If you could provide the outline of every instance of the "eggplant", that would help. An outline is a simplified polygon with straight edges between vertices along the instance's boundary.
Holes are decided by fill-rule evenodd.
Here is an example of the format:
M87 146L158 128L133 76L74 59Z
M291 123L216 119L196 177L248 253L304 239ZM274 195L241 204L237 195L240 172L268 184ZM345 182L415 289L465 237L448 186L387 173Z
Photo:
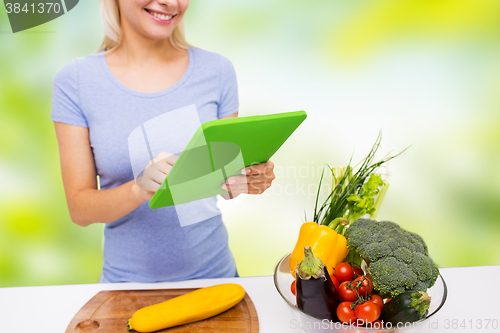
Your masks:
M330 321L338 321L336 310L339 303L338 293L329 275L326 267L319 258L315 258L310 247L306 246L304 249L305 257L298 266L296 277L296 291L297 307L309 314L320 319L326 319Z
M418 321L426 316L430 305L431 299L429 295L425 292L405 292L395 297L385 304L383 308L379 319L384 322L390 322L396 326L399 322L403 323Z

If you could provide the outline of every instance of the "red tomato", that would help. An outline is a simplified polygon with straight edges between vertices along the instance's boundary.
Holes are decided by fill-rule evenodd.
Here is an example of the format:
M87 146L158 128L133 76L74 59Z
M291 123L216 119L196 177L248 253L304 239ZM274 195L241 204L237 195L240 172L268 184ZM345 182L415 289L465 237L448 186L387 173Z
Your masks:
M293 295L296 295L296 280L294 280L291 285L291 291Z
M353 281L353 284L358 287L358 293L363 296L366 296L373 291L373 285L371 281L368 277L364 276L360 276Z
M330 275L330 277L334 285L336 290L338 291L339 287L339 282L335 276L336 275Z
M341 283L344 281L349 281L353 279L354 275L354 271L350 264L346 263L341 263L336 266L334 273L339 282Z
M381 311L379 307L372 302L371 301L367 301L355 307L355 314L357 318L362 320L366 322L366 323L370 323L378 319L380 315Z
M355 311L351 309L351 305L353 303L348 301L343 301L345 302L340 303L337 308L336 313L339 320L344 323L355 323L357 319L356 314L355 316Z
M382 310L384 305L384 302L381 296L376 294L373 294L370 300L372 302L378 306L379 306L380 310Z
M354 266L353 268L354 272L357 277L365 275L364 274L364 273L362 269L358 266Z
M349 281L345 281L341 283L339 287L339 294L343 301L355 301L357 298L356 290L354 289L350 289L348 285L351 282Z

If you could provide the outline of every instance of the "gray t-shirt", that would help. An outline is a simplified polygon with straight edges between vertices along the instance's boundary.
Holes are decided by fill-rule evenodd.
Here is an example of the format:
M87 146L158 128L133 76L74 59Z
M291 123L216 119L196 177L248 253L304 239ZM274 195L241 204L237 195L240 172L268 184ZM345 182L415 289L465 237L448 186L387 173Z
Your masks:
M185 75L173 86L166 90L154 93L141 93L125 87L110 72L103 51L75 59L58 72L54 82L51 120L89 128L90 142L102 190L112 188L134 179L128 148L128 138L132 131L145 122L168 112L194 104L201 122L218 119L238 112L237 82L233 66L227 58L211 52L196 48L188 50L189 64ZM104 261L101 282L146 282L171 281L200 278L233 277L236 273L235 261L228 246L228 235L213 197L200 203L198 210L211 210L210 216L216 216L202 222L181 227L174 207L151 210L146 202L124 217L105 226ZM184 119L174 119L175 127L164 129L182 133L178 139L184 143L192 136L192 126L186 126L187 130L178 131ZM179 152L169 151L167 146L164 151L174 153Z

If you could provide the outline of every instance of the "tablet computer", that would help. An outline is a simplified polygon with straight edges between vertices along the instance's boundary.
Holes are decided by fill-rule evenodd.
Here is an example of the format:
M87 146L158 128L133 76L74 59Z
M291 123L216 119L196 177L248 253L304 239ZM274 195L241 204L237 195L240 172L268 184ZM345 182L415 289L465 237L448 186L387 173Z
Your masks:
M163 207L186 203L227 193L221 186L228 177L241 174L241 170L245 167L268 161L303 121L307 116L304 110L277 114L221 119L203 123L197 130L157 191L149 203L150 208L155 209Z

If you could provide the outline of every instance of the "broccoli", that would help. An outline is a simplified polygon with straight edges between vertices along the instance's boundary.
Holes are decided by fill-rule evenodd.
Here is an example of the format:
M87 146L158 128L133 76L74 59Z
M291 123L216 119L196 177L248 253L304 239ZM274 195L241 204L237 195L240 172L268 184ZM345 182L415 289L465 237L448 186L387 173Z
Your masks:
M384 297L394 297L406 291L418 292L424 291L433 286L439 274L437 266L428 255L428 249L422 238L418 235L402 229L395 222L383 221L379 222L367 219L358 219L349 226L345 233L349 250L356 250L367 265L367 273L371 278L375 289Z

